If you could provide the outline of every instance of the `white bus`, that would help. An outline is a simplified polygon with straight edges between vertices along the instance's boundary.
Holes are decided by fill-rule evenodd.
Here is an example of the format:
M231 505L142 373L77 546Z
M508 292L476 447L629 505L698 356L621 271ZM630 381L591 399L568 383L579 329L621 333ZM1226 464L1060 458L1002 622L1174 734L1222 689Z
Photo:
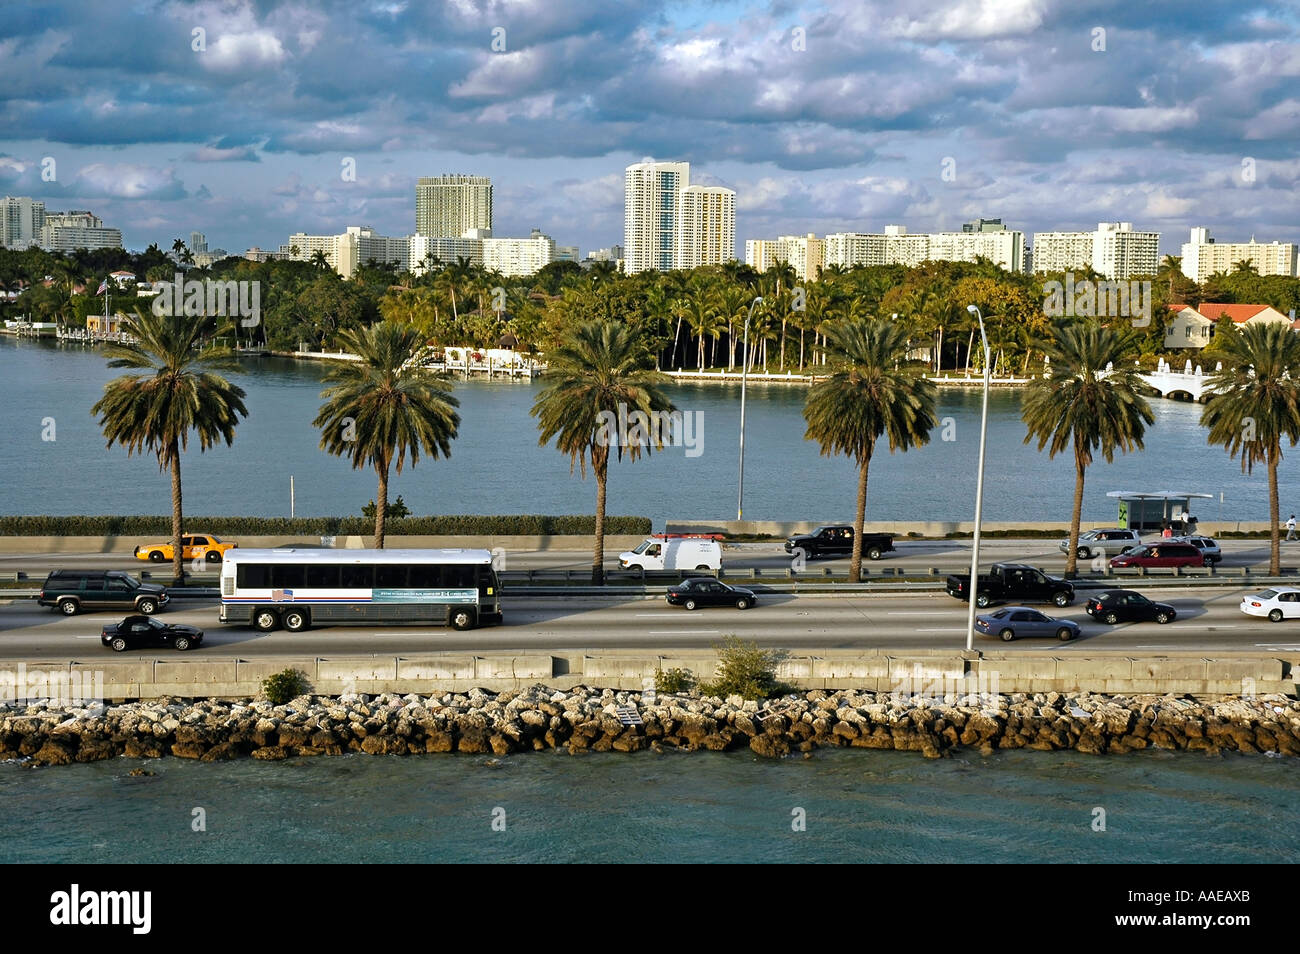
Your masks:
M464 549L383 550L365 549L237 549L229 550L221 568L221 622L249 625L266 633L282 626L293 633L305 630L314 624L366 624L443 623L457 630L467 630L484 623L502 623L499 583L489 551Z

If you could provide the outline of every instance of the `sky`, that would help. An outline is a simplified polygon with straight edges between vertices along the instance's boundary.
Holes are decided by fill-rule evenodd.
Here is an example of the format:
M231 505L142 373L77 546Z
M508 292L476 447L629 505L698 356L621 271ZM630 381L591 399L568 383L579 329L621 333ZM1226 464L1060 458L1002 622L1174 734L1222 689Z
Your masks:
M1219 241L1300 241L1300 3L1166 0L981 0L665 3L642 0L449 0L445 2L4 2L0 18L0 194L33 196L52 210L89 209L122 232L129 249L205 232L210 247L276 249L294 231L332 234L360 224L392 236L414 232L416 178L452 172L491 176L494 187L494 235L525 236L535 227L583 252L622 242L624 167L647 157L691 162L691 181L736 189L738 258L747 239L811 232L956 229L982 215L1024 231L1094 228L1099 221L1131 221L1137 229L1162 232L1161 251L1176 254L1193 226L1208 226Z

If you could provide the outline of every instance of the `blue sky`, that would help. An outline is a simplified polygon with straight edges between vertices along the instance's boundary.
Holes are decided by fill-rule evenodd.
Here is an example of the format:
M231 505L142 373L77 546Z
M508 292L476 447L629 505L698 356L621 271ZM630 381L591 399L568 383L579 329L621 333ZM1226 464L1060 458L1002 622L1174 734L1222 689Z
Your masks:
M492 176L496 235L526 235L532 226L584 251L622 241L622 168L646 156L692 162L692 179L737 190L739 256L745 239L802 232L952 229L973 217L998 217L1027 233L1121 219L1163 234L1162 249L1176 254L1191 226L1206 225L1220 241L1300 241L1300 17L1295 3L1102 2L1098 0L929 0L905 15L892 0L750 3L565 2L561 0L326 2L15 3L6 1L0 23L0 192L42 198L50 209L89 208L120 229L133 249L203 231L212 246L276 248L292 231L335 232L360 223L397 236L414 231L414 179L449 171ZM356 182L340 176L347 158L356 160ZM54 159L54 181L41 178L44 158Z

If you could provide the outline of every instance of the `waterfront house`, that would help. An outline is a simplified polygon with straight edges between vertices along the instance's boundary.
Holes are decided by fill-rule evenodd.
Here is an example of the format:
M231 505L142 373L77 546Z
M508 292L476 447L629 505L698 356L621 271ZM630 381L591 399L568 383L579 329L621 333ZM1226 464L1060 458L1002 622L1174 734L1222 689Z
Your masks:
M1188 348L1203 349L1213 339L1215 323L1222 318L1229 318L1234 324L1282 322L1292 325L1292 319L1266 304L1204 303L1195 308L1187 305L1173 304L1167 306L1175 315L1166 328L1164 344L1165 349Z

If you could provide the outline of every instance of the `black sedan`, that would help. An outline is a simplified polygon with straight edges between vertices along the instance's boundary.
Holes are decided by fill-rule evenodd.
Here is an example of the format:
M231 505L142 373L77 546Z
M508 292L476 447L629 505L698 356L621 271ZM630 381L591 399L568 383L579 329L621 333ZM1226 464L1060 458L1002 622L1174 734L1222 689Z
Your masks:
M121 623L104 626L101 633L101 643L117 652L146 647L170 647L180 651L186 651L201 644L204 634L202 630L190 625L163 622L155 617L139 615L126 617Z
M1089 615L1108 624L1127 622L1153 621L1163 624L1173 621L1176 617L1176 610L1171 605L1152 601L1140 593L1129 590L1111 590L1088 598L1084 607Z
M755 605L757 601L753 591L733 586L712 578L691 578L669 588L666 601L671 605L679 605L690 611L702 606L730 605L743 610Z
M1062 641L1066 641L1078 638L1081 632L1080 627L1072 621L1052 618L1033 608L1021 606L1007 606L990 613L976 616L976 630L985 635L995 635L1008 642L1018 638L1033 637L1055 637Z

